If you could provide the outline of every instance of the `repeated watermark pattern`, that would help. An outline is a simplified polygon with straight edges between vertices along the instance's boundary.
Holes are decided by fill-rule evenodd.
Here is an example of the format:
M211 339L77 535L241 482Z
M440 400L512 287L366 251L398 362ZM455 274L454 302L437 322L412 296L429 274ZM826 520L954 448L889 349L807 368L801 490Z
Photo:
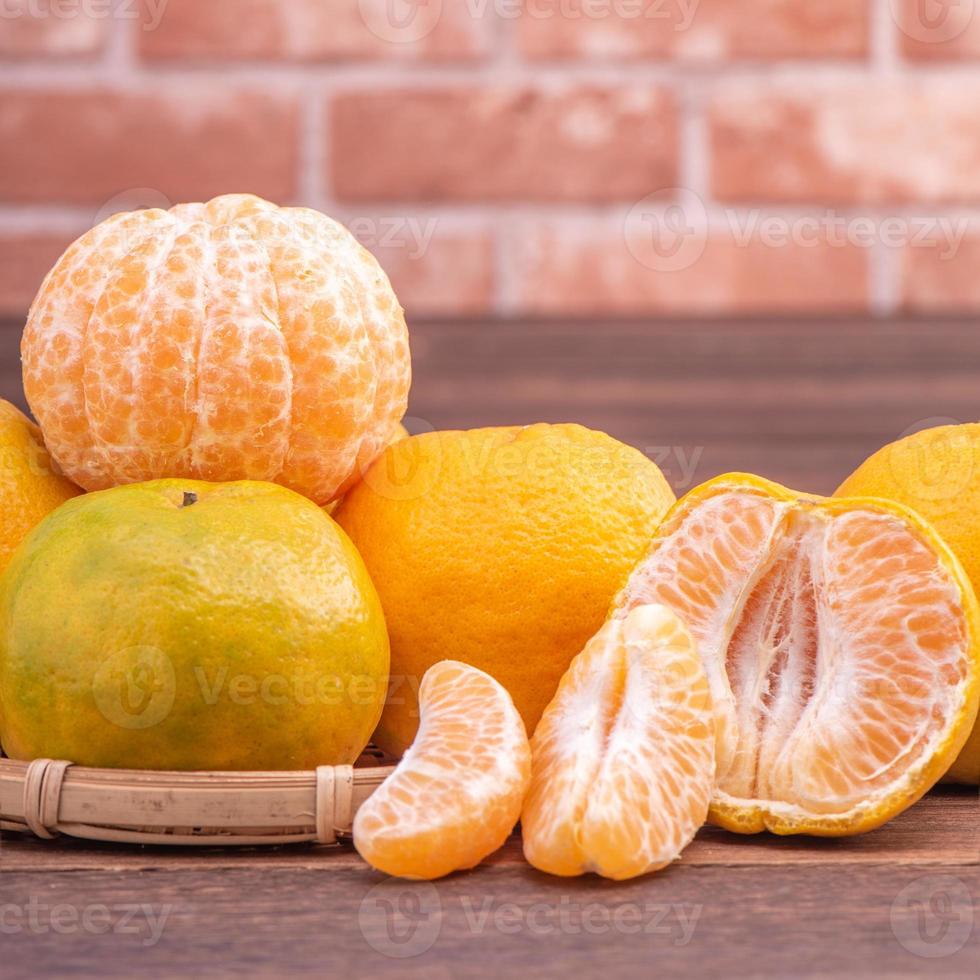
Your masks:
M971 891L962 879L953 874L925 874L912 881L899 892L890 907L890 923L893 934L904 949L917 956L927 959L938 959L954 955L962 949L970 939L974 926L974 911Z
M630 22L656 22L673 31L685 31L693 24L701 0L451 0L456 16L463 15L475 20L515 21L519 19L581 21L601 22L613 18ZM425 39L436 29L450 5L442 0L357 0L362 20L371 33L379 39L392 44L415 44Z
M26 903L0 903L0 935L43 935L52 934L63 936L82 934L87 935L108 935L138 938L142 947L149 948L158 944L175 907L169 904L156 905L149 903L87 903L83 905L68 903L52 903L32 894Z
M891 16L900 30L911 39L923 43L944 43L955 39L962 35L970 25L975 14L975 0L888 0Z
M527 904L485 895L441 895L435 886L427 882L407 882L389 879L373 887L361 901L358 911L358 928L369 947L389 958L404 959L423 955L436 944L447 920L452 919L454 942L490 935L509 936L523 935L538 938L577 935L598 936L611 935L655 937L676 947L688 946L695 933L704 907L698 904L651 901L593 901L567 894Z
M75 19L137 21L142 31L151 33L159 27L165 15L169 0L0 0L0 20L17 20L21 19L42 20L50 19L61 20L71 20Z
M702 258L711 235L721 236L737 248L761 247L775 250L788 247L811 248L821 247L870 249L879 246L894 250L909 248L934 250L941 261L954 259L970 229L970 220L963 216L937 215L888 215L846 214L831 208L792 216L774 214L762 208L722 208L710 213L702 197L687 187L663 188L646 196L631 207L623 223L623 236L627 249L636 261L652 271L663 273L679 272L692 267Z
M363 706L377 704L388 690L390 697L405 697L403 680L417 696L419 678L376 678L369 675L350 675L270 672L254 673L229 670L226 665L208 669L196 664L183 664L179 674L172 658L159 648L151 646L132 646L113 652L101 662L93 678L92 693L95 704L105 720L118 727L136 731L155 727L169 718L179 695L184 706L191 702L205 709L219 706L248 708L260 704L278 708L334 707L344 705Z
M336 223L316 212L297 208L291 210L287 216L276 210L248 215L226 224L211 224L210 235L213 240L247 245L258 238L264 247L299 247L314 253L328 251L337 244ZM429 252L440 224L439 217L398 214L382 214L362 215L344 215L341 222L365 249L403 253L410 262L422 259ZM91 223L93 227L119 214L141 210L169 211L176 203L159 189L147 187L133 187L119 192L104 202L94 213ZM137 222L117 226L116 233L121 239L120 248L126 250L137 248L145 242L146 228ZM182 221L191 222L195 213L183 208Z

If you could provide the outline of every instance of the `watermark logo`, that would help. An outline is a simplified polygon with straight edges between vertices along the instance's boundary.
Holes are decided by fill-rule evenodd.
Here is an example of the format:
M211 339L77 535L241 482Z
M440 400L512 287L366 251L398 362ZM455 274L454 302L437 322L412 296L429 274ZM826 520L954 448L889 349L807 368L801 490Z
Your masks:
M910 497L923 501L943 501L955 499L971 485L978 469L977 448L970 435L957 419L946 417L931 417L919 420L906 428L895 441L884 450L894 482ZM907 438L919 434L917 439Z
M526 904L485 896L464 895L452 898L454 939L463 941L492 934L503 937L521 935L543 938L564 935L612 935L656 937L675 946L687 946L693 937L703 910L701 904L626 901L614 904L597 901L583 901L566 894L557 899ZM362 900L358 913L358 923L362 936L371 948L390 958L404 959L419 956L429 951L438 940L449 909L449 896L441 898L435 886L428 882L407 882L390 879L373 887Z
M759 208L723 208L709 214L706 204L698 194L688 188L676 187L656 191L644 197L629 210L623 222L623 235L628 251L644 267L659 273L679 272L695 265L704 253L710 233L715 232L736 248L762 247L775 250L789 247L808 249L821 247L870 249L878 246L894 250L909 248L931 249L942 262L955 258L970 229L969 218L942 215L892 216L881 217L864 214L848 214L829 209L793 215L771 213Z
M97 707L107 721L122 728L133 730L147 729L160 723L168 716L173 706L176 694L176 676L172 660L162 651L152 646L133 646L119 650L102 662L93 679L93 694Z
M363 23L374 36L385 42L395 44L412 44L420 42L434 31L442 16L443 0L358 0L358 7Z
M374 886L361 901L358 911L358 925L362 935L369 946L386 957L397 959L416 957L428 951L438 939L441 931L443 913L442 904L436 887L428 882L408 883L391 879Z
M643 266L657 272L677 272L691 267L702 257L707 241L708 216L704 203L697 194L686 188L670 188L647 195L631 208L624 222L624 239L630 254Z
M92 224L97 225L116 214L138 210L151 209L169 210L175 203L158 189L143 187L136 187L123 190L107 199L95 213Z
M953 40L965 32L973 20L975 9L975 0L889 0L889 7L893 20L902 32L913 40L924 43L940 43Z
M974 925L973 901L970 890L960 878L952 875L931 874L919 877L904 887L892 902L890 913L891 928L896 939L907 951L922 958L936 959L953 955L965 946L971 935Z

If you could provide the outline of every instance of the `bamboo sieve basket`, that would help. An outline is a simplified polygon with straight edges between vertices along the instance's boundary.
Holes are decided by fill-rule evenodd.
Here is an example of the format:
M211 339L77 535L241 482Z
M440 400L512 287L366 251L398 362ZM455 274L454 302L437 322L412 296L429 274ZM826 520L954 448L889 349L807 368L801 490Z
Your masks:
M254 772L173 772L87 768L56 760L15 761L0 757L0 830L29 833L46 840L62 835L91 840L138 844L196 846L258 845L309 842L333 844L350 834L354 813L394 769L379 751L369 747L354 766L322 766L313 771Z

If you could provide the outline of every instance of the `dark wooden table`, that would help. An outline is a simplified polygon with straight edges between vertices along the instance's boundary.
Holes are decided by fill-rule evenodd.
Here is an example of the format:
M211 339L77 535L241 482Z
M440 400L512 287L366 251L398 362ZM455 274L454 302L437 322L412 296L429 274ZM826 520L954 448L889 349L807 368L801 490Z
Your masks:
M937 976L976 979L980 955L980 804L975 790L937 791L874 834L836 841L762 835L744 838L706 827L677 864L654 875L626 883L554 878L532 870L521 858L519 841L513 839L483 867L433 883L399 882L369 870L348 847L288 847L262 851L138 849L76 842L48 843L5 835L0 876L1 975L7 978L72 975L109 977L202 976L471 977L505 975L557 977L603 976L710 977L880 977Z
M515 840L483 867L433 884L396 882L370 871L348 849L301 847L233 852L124 848L63 841L46 843L7 834L0 845L0 972L1 976L377 976L462 977L507 974L535 976L943 976L975 979L980 971L980 803L976 789L938 790L884 828L866 836L836 841L735 836L707 827L674 867L626 884L549 878L525 866ZM980 418L980 332L972 322L771 322L415 324L413 334L416 371L410 429L571 420L606 430L657 457L678 491L731 468L755 471L801 489L828 492L875 447L917 427ZM22 403L16 347L20 323L0 325L0 395Z

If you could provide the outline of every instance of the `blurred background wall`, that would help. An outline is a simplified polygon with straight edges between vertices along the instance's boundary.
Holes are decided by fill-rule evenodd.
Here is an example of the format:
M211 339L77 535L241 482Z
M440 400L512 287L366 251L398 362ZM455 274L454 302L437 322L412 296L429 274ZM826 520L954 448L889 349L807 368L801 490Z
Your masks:
M980 234L980 16L972 0L304 0L0 0L0 317L21 319L43 274L70 239L110 212L133 205L160 205L238 190L321 208L347 222L386 266L411 318L736 316L966 313L980 309Z

